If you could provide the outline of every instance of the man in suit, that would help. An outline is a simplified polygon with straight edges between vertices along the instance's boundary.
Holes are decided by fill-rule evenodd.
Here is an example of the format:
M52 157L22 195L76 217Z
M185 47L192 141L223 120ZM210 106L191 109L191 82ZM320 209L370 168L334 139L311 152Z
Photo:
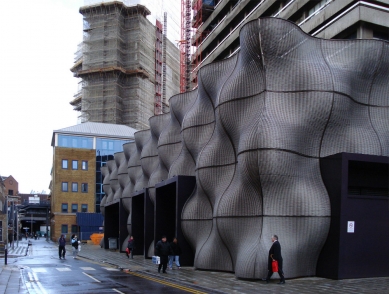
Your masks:
M278 262L278 273L280 277L281 281L277 284L285 284L285 280L283 270L282 271L283 259L281 253L281 246L278 240L278 236L277 235L273 235L271 239L273 243L269 251L268 260L268 274L265 280L268 283L273 273L272 266L272 261L275 260Z

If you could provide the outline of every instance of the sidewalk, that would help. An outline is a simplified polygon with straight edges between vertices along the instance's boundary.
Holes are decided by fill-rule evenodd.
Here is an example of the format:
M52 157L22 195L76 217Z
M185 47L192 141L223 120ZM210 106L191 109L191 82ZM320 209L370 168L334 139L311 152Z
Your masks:
M135 272L187 286L198 287L205 291L209 291L223 293L240 293L244 294L271 293L353 293L388 293L389 285L389 277L376 278L338 280L333 280L315 277L292 279L287 280L285 285L277 285L278 280L273 280L268 284L261 281L254 281L240 280L235 277L233 273L195 270L193 267L182 267L179 271L178 269L168 270L168 274L161 274L157 272L157 266L153 264L150 259L144 259L143 256L134 256L133 260L127 258L125 254L114 251L102 249L97 245L92 245L82 244L79 256L96 262L109 264L125 271ZM67 251L71 252L70 245Z
M20 271L20 266L12 264L13 262L13 258L23 256L26 254L26 250L28 246L28 241L24 240L20 240L17 248L17 245L15 241L14 248L13 250L12 247L8 248L7 261L7 265L5 265L4 254L0 254L0 260L1 264L0 269L0 293L8 294L23 293L28 293L26 288L22 281Z

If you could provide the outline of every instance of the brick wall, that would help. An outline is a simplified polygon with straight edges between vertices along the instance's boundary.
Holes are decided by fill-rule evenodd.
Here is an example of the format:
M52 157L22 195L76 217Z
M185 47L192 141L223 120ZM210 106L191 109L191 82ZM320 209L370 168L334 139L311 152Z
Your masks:
M77 204L78 206L77 212L81 212L81 204L88 204L88 212L95 212L95 189L96 167L96 151L91 149L68 148L60 147L55 147L53 158L52 187L51 206L51 212L53 216L51 230L51 237L53 241L57 241L61 234L61 224L68 224L68 235L71 234L71 225L76 225L76 220L75 213L72 213L72 204ZM88 184L88 193L81 192L81 186L82 182ZM62 203L68 203L68 213L62 213ZM62 182L68 182L68 191L66 192L62 191ZM88 161L88 170L82 170L82 161ZM78 192L72 192L72 183L78 183ZM72 161L74 160L78 161L78 169L72 169ZM62 160L67 160L68 165L67 169L62 168Z

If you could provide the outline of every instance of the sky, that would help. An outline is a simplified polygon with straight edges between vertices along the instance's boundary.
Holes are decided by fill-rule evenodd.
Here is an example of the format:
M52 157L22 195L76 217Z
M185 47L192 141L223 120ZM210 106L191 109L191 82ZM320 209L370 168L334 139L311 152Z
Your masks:
M19 1L2 1L0 13L1 36L0 55L1 68L0 77L0 122L1 126L0 153L0 175L5 177L12 175L19 184L19 193L50 193L50 186L53 151L51 144L53 131L78 124L78 114L69 103L78 89L78 79L74 77L70 70L74 63L74 54L77 50L77 46L82 40L82 15L78 12L80 7L84 5L84 0L17 0ZM179 0L168 0L169 4L177 8L175 13L179 13ZM163 0L144 0L145 5L159 2ZM164 9L162 5L154 5L160 12ZM85 0L87 4L92 0ZM137 3L143 2L128 0Z

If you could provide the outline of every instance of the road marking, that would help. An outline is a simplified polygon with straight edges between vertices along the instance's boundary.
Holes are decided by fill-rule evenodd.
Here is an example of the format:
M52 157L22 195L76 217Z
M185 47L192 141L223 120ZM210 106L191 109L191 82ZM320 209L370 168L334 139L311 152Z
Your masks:
M206 292L204 292L190 288L176 284L172 283L162 280L144 275L138 273L132 272L127 272L127 273L135 276L153 281L161 284L165 285L182 290L190 293L199 294L206 294Z
M114 288L111 289L115 291L116 291L116 292L121 294L125 294L125 293L118 290Z
M55 269L61 272L66 271L71 271L71 269L66 267L62 268L57 268Z
M79 267L83 270L96 270L94 268L90 267Z
M32 271L35 272L47 272L46 268L32 268Z
M103 267L103 269L110 271L121 271L119 269L107 267Z
M84 272L83 273L83 274L98 282L100 283L102 282L98 280L88 274Z
M39 280L35 272L34 271L33 276L35 281L38 282Z
M31 272L28 272L29 281L32 282L34 281L34 278Z
M30 281L30 285L26 284L28 289L30 287L32 288L38 293L46 294L47 293L40 282L39 281L37 276L35 272L34 273L28 272L28 274Z

